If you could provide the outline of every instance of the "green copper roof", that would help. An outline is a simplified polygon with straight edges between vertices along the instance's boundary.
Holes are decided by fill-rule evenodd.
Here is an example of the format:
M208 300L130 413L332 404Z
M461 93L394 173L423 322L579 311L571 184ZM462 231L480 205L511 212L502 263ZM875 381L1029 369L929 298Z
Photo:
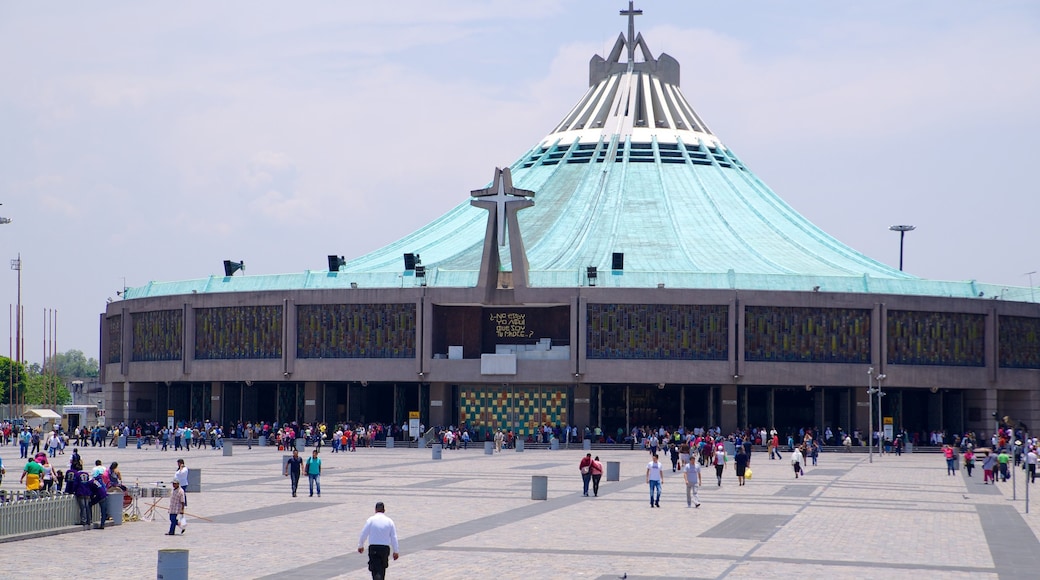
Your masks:
M514 187L534 192L533 205L516 213L529 266L528 287L573 287L588 284L586 268L594 265L599 271L597 287L731 289L844 292L968 297L998 297L1031 301L1028 289L1010 289L967 282L939 282L919 279L855 251L805 219L752 173L698 117L679 89L679 64L667 54L654 59L641 35L630 41L621 35L607 58L596 56L590 61L590 88L554 130L510 166ZM472 287L477 286L490 211L472 206L469 197L462 195L458 206L421 229L378 250L348 262L337 272L306 272L298 274L226 277L152 284L127 291L126 298L188 293L361 287L366 288L412 287L421 283L412 270L404 270L403 254L419 254L427 287ZM611 271L613 253L624 253L624 269ZM508 251L500 251L503 271L513 270Z

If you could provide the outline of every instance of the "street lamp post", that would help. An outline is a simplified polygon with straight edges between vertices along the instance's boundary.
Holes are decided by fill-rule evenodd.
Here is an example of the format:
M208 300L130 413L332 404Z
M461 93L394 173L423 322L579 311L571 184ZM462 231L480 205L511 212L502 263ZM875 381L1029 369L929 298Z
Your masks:
M1024 275L1028 276L1029 282L1031 302L1035 302L1035 298L1033 282L1033 275L1037 273L1037 271L1032 271L1027 273Z
M883 437L884 433L882 417L883 417L882 406L882 397L886 395L882 390L882 381L888 377L884 374L878 374L876 378L877 382L878 408L878 423L879 439L878 443L879 451L879 457L883 452Z
M867 372L868 376L868 390L867 388L869 410L868 411L868 431L867 435L868 443L868 461L872 464L873 449L873 445L871 440L873 431L872 423L873 411L872 403L874 390L873 387L873 367L869 367Z
M892 231L896 231L900 233L899 271L903 271L903 255L905 232L912 231L915 229L915 225L893 225L888 228Z

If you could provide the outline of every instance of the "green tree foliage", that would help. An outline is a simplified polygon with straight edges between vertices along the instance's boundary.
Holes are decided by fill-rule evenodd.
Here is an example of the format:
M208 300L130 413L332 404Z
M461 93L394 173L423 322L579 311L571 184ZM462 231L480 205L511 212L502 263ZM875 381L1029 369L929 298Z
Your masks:
M13 392L21 394L25 390L26 370L22 364L5 357L0 357L0 402L6 404L10 404L10 395L13 387Z
M38 363L31 363L26 371L25 386L25 402L29 405L59 405L71 403L71 395L65 385L65 379L49 372L45 373Z
M99 375L99 363L97 359L91 358L87 358L82 351L74 349L62 353L58 353L47 361L46 368L48 372L56 368L58 375L66 382L73 379L92 378L97 378Z

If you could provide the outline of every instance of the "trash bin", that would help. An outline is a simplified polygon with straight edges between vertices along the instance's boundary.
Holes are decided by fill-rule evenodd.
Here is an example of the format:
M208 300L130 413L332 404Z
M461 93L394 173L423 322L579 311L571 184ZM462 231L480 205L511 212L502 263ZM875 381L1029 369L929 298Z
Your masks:
M914 445L914 444L909 442L905 444L905 453L913 453Z
M125 449L127 444L127 436L125 435L120 435L118 439L117 446L120 449Z
M302 453L305 451L306 444L306 440L303 438L296 438L295 443L295 449Z
M606 464L606 481L620 481L620 462L616 461L607 461Z
M188 482L184 492L193 493L199 493L201 490L201 469L197 468L188 468Z
M559 450L559 440L554 437L550 441L550 450Z
M108 513L112 520L111 522L104 522L105 526L114 525L118 526L122 524L122 520L124 493L117 488L111 488L108 492L106 500Z
M285 474L288 461L292 458L292 455L282 455L280 473ZM302 465L301 467L301 477L302 475Z
M157 578L164 580L188 580L189 576L189 550L185 549L163 549L158 551L157 572Z
M734 442L730 441L724 441L724 450L727 455L731 458L735 457L736 452L736 448Z
M484 451L485 455L493 455L494 451L494 443L491 441L484 441Z
M393 437L387 437L386 439L386 443L385 447L388 449L393 449L395 445L395 438Z
M267 437L263 435L262 435L258 437L258 445L259 447L263 447L267 446Z
M531 500L547 500L547 491L548 477L535 475L536 476L532 476L531 487Z
M442 444L434 444L432 447L432 460L442 460L442 451L443 447Z
M592 440L589 438L587 438L583 440L583 450L587 451L591 451L591 446Z
M515 451L518 452L523 452L524 450L524 440L519 438L515 440Z
M232 450L233 446L230 440L224 442L222 446L223 452L223 456L227 457L233 454Z

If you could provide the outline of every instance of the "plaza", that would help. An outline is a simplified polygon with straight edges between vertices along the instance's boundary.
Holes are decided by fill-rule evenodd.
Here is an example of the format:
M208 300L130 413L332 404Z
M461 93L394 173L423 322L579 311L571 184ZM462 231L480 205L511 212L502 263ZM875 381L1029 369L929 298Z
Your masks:
M865 453L826 453L796 481L787 459L769 461L763 451L752 455L753 478L740 488L730 467L718 488L712 471L704 469L700 508L686 508L682 476L666 468L660 509L649 509L645 481L646 452L618 448L592 451L604 462L620 462L620 481L602 481L599 497L582 497L578 462L585 454L578 445L556 451L531 449L486 455L482 447L446 452L435 461L430 448L363 448L352 454L323 449L322 496L308 498L304 478L299 498L292 498L278 448L236 445L231 456L207 449L179 452L130 447L126 449L91 447L81 450L85 463L118 461L126 482L147 485L171 480L178 457L201 472L202 492L189 495L187 533L167 537L166 499L159 504L153 521L140 521L94 530L3 543L0 578L29 570L50 577L104 569L105 574L123 578L153 578L159 549L187 549L192 578L367 578L367 557L356 553L357 535L377 500L384 502L399 531L401 558L389 566L388 578L588 578L592 579L769 578L1027 578L1040 570L1040 517L1036 500L1026 515L1022 471L1014 482L983 486L981 474L948 476L940 453L874 456L871 463ZM19 461L5 448L5 490L18 489ZM532 500L532 476L548 476L548 499ZM156 499L144 498L141 509Z

